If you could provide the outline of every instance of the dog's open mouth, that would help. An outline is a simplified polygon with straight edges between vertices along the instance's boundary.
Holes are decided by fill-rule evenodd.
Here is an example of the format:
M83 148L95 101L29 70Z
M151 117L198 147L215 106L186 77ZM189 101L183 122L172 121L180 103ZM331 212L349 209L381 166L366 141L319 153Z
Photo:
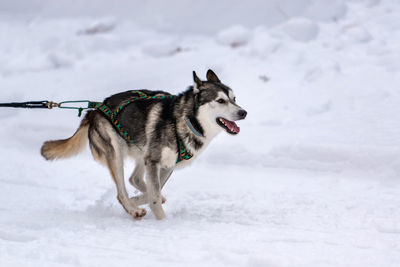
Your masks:
M240 132L240 126L239 128L235 122L234 122L221 117L218 117L216 120L218 125L219 125L224 129L230 134L236 135L237 134Z

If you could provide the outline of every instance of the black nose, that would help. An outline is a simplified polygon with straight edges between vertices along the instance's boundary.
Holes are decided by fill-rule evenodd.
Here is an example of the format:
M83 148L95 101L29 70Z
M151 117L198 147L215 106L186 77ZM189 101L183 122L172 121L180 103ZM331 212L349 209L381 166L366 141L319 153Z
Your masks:
M240 110L239 109L238 114L241 119L244 119L247 115L247 111L243 110Z

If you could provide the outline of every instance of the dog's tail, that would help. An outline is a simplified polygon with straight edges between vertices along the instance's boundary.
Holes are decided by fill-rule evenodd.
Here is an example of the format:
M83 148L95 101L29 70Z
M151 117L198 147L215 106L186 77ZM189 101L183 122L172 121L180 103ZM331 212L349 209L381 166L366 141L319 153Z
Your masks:
M85 116L76 132L75 132L73 136L67 139L61 140L47 141L42 145L41 150L41 155L47 160L51 160L70 157L75 155L82 151L86 146L88 142L88 133L89 123L88 116Z

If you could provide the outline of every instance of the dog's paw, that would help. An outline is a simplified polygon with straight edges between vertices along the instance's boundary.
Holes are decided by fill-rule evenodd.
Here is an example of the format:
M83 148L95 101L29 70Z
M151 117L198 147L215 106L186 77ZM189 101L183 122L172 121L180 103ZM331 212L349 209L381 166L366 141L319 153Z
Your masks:
M139 206L143 205L148 203L147 195L146 194L142 194L142 195L135 196L130 198L129 200L132 205Z
M164 211L161 205L161 198L158 203L158 201L151 202L149 206L154 215L155 215L156 219L161 220L165 218L166 216Z
M136 219L138 219L145 216L147 212L145 209L143 209L139 208L139 209L131 211L128 213L130 214Z
M155 210L154 209L152 210L157 220L162 220L166 218L165 211L164 213L163 209Z

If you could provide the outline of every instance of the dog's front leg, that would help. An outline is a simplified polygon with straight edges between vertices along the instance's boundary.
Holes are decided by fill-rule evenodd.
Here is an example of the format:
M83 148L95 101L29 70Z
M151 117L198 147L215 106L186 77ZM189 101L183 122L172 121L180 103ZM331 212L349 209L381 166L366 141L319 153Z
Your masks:
M173 171L173 168L161 168L160 170L160 174L161 190L171 175ZM139 206L142 205L149 203L148 201L148 199L149 201L147 192L143 192L143 193L137 196L131 197L130 200L134 202L134 204ZM163 195L162 197L162 203L166 203L166 199Z
M150 208L155 215L157 219L161 220L161 219L165 218L165 214L162 205L161 185L160 178L160 167L159 163L149 160L146 163L147 186L148 199Z

